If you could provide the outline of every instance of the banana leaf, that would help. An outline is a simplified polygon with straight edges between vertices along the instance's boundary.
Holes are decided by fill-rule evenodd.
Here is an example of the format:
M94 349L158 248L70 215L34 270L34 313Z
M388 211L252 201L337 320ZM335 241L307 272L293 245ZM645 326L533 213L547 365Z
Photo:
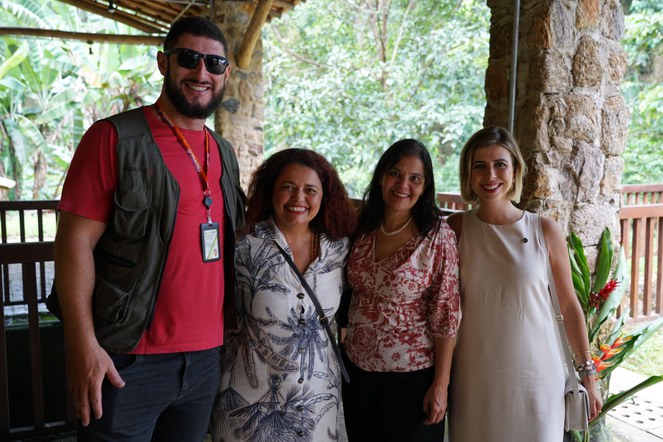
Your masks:
M628 390L610 396L604 404L601 411L597 417L589 423L590 429L604 416L611 410L625 401L638 392L644 389L663 381L663 375L653 375Z

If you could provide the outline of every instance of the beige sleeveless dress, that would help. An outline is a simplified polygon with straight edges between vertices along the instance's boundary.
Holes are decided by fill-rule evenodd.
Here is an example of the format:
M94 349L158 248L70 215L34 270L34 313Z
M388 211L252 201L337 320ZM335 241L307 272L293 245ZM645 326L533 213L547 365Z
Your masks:
M453 360L450 391L449 420L450 442L561 442L563 438L565 368L547 285L546 261L548 257L539 216L526 212L521 219L510 225L492 225L480 221L474 210L464 213L459 249L460 261L462 318Z

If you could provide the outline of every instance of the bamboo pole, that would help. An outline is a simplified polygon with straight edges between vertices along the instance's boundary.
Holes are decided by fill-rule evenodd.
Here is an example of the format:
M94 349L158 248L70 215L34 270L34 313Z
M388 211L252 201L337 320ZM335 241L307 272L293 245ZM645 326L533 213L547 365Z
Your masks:
M90 43L94 42L105 43L130 44L161 46L165 36L150 36L128 35L119 35L90 33L70 32L55 30L46 30L30 28L12 27L0 27L0 35L11 35L32 36L42 38L53 38L67 40L78 40Z
M260 36L262 28L268 16L274 0L261 0L258 4L250 22L239 50L236 56L236 62L238 67L242 69L247 69L250 65L250 61L257 41Z

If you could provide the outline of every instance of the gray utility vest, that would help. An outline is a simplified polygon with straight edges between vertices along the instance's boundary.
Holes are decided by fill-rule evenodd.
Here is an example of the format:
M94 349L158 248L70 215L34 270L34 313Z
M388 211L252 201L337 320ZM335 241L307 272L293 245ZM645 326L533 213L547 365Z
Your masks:
M96 336L101 346L112 352L128 352L135 348L152 318L176 218L180 189L166 166L141 109L136 109L107 118L114 125L118 133L117 156L118 186L114 195L114 209L106 230L99 240L94 251L96 276L92 307ZM226 320L232 322L234 310L234 246L235 230L244 224L244 194L239 184L239 169L235 154L229 143L214 132L210 131L218 145L223 167L221 185L224 201L224 242L225 302ZM196 238L191 244L197 244Z

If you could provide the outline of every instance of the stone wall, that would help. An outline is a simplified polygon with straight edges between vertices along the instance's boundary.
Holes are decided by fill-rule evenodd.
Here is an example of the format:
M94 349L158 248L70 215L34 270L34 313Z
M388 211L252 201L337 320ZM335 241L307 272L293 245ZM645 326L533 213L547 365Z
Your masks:
M227 84L223 103L215 115L215 130L232 143L237 155L241 172L241 184L246 191L251 174L263 160L264 142L263 126L264 122L264 83L262 71L263 57L262 40L258 39L249 69L243 70L236 66L235 57L251 19L255 6L252 2L241 1L215 0L215 16L213 20L220 26L226 37L229 47L228 56L232 70Z
M619 236L620 179L623 167L621 155L624 149L629 112L619 90L626 66L626 55L619 42L624 32L624 16L619 0L521 0L514 134L520 145L529 167L522 207L557 219L567 234L571 231L576 232L586 244L596 244L604 227L609 226L616 240ZM507 126L513 14L513 0L487 0L492 13L491 26L490 57L486 77L487 104L484 124Z

